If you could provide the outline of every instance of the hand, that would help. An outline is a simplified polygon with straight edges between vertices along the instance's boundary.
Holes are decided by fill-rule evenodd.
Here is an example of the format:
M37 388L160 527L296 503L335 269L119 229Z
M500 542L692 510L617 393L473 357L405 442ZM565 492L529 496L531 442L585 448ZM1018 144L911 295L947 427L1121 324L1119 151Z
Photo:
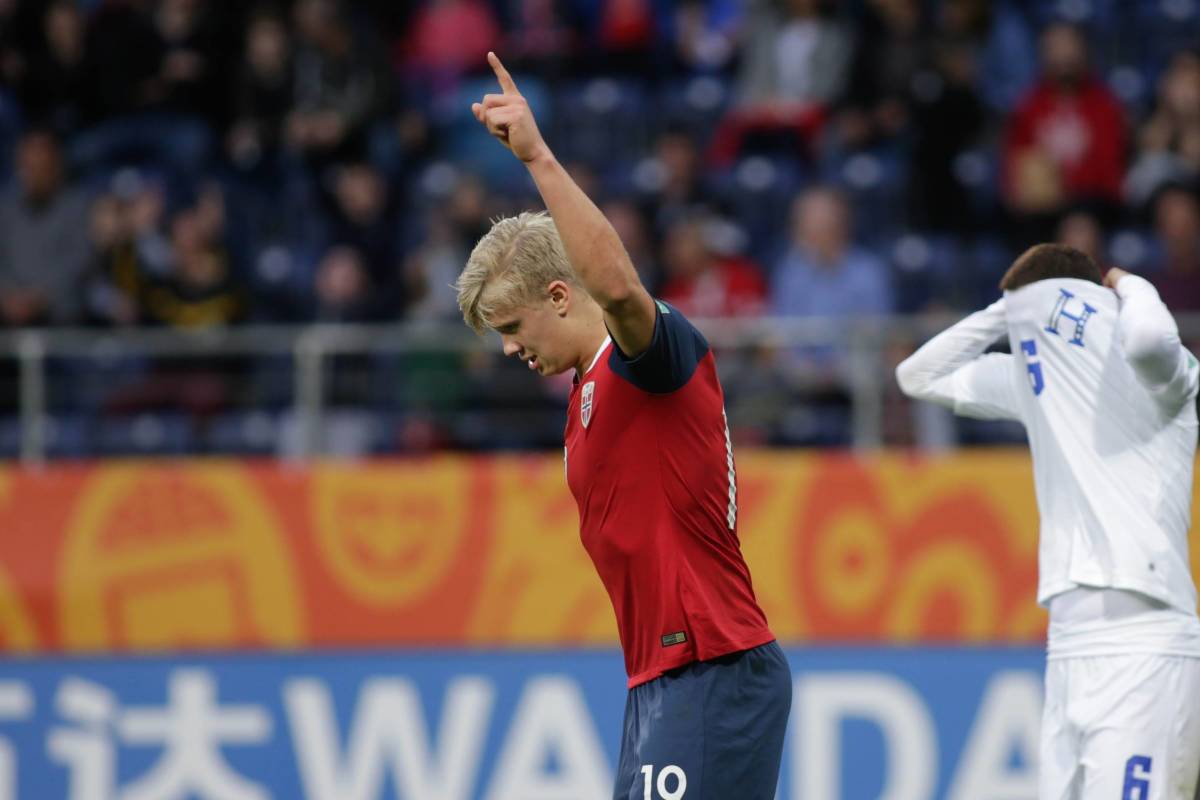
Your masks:
M1124 277L1131 273L1119 268L1113 267L1106 272L1103 281L1103 285L1115 291L1117 287L1117 283Z
M523 162L527 164L544 157L549 156L550 152L539 131L528 103L518 90L511 76L494 53L488 52L488 60L495 73L503 94L486 94L480 103L472 103L472 110L477 120L487 128L488 132L497 138Z

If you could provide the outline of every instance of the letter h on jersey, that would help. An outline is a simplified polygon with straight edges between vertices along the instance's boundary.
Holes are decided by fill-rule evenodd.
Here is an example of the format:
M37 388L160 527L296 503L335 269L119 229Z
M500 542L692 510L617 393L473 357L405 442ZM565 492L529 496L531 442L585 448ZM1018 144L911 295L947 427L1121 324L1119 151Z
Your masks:
M1057 299L1045 330L1050 333L1057 335L1061 335L1058 329L1063 317L1074 322L1073 336L1069 339L1069 343L1077 346L1084 347L1083 336L1086 324L1091 315L1098 310L1086 302L1082 302L1083 307L1081 312L1074 314L1067 310L1068 302L1076 296L1066 289L1060 288L1060 294Z

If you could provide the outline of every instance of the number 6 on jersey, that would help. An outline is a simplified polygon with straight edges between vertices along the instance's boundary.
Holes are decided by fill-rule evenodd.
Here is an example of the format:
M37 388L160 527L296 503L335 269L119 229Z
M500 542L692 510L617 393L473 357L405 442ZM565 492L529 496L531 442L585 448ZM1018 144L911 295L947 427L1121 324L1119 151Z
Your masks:
M1026 366L1032 390L1035 396L1039 395L1045 387L1043 369L1039 358L1035 340L1029 339L1020 341L1021 349L1026 359Z

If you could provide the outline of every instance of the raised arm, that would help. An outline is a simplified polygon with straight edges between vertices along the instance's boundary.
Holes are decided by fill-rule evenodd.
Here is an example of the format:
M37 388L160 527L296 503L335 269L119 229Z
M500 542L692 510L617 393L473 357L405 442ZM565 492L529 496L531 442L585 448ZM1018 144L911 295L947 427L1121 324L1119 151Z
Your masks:
M1195 390L1194 361L1182 345L1175 320L1161 300L1156 289L1147 280L1114 267L1105 275L1105 285L1114 289L1120 299L1120 306L1118 327L1124 353L1140 382L1154 393L1178 400L1187 399Z
M985 350L1006 333L1007 325L1003 298L990 306L967 317L931 339L897 367L896 376L901 389L908 396L946 406L963 415L987 419L1020 419L1013 373L1013 355L997 353L984 355Z
M617 345L626 356L633 357L645 351L653 337L656 315L655 304L644 287L618 235L604 215L572 179L555 157L539 132L530 108L508 72L494 53L488 53L488 60L498 80L503 93L485 95L482 101L471 106L476 118L526 165L557 228L567 256L584 287L603 309L606 323Z

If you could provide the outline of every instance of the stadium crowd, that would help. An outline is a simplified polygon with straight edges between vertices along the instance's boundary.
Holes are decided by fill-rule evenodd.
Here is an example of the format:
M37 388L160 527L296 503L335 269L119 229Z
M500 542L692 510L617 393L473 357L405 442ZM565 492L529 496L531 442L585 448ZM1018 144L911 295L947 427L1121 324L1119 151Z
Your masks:
M493 87L483 54L494 48L515 73L556 153L614 222L651 290L695 317L772 315L832 318L977 307L995 294L997 280L1015 253L1034 241L1058 239L1152 278L1174 311L1200 310L1200 9L1193 0L430 0L415 2L307 0L263 4L168 0L0 0L0 170L10 179L0 204L0 322L11 328L52 325L212 327L254 322L383 321L458 317L451 283L492 217L537 204L525 172L477 126L468 104ZM766 440L821 441L775 431Z

